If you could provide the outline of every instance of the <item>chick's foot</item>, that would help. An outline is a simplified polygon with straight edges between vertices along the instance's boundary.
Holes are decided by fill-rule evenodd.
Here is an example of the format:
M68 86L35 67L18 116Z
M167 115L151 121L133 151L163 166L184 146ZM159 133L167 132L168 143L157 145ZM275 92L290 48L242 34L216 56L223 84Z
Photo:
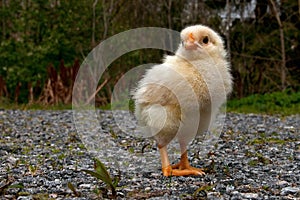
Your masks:
M165 176L185 176L194 175L198 176L205 175L205 173L202 169L189 166L182 166L181 163L179 163L173 166L169 165L170 166L165 167L162 169L164 177Z

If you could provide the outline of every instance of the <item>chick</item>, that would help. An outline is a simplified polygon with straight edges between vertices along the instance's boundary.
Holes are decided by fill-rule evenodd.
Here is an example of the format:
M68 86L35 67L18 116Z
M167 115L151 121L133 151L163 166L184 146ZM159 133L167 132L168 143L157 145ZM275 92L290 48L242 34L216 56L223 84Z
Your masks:
M208 129L216 115L221 105L226 101L226 96L232 91L232 77L230 73L230 65L227 60L227 56L222 39L218 34L207 26L200 25L196 25L185 28L180 32L181 42L174 56L167 56L162 64L156 65L149 69L138 84L137 88L133 93L133 98L135 101L135 115L138 120L139 125L143 128L144 133L154 138L157 142L161 158L163 176L172 176L205 175L203 169L195 168L189 165L187 150L187 146L195 136L201 134ZM167 149L167 145L175 138L178 140L181 151L181 158L178 164L171 166L168 156Z

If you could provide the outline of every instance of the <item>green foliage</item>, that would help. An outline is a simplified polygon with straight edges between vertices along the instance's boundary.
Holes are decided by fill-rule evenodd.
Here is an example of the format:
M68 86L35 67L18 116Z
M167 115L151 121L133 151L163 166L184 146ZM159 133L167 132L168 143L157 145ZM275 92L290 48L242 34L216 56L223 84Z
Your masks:
M196 24L205 24L215 29L225 38L228 29L224 23L225 19L216 13L226 13L226 1L209 1L197 2L197 6L186 0L177 1L169 5L163 0L159 0L154 4L150 1L96 1L92 0L82 1L55 1L51 0L19 1L2 0L0 4L0 59L1 63L0 76L4 78L9 95L5 95L5 101L14 101L16 85L20 85L20 93L17 103L28 103L28 88L29 84L40 89L34 91L35 97L39 96L47 78L47 68L51 62L57 70L61 60L64 60L66 66L71 66L75 59L82 61L93 48L102 41L115 34L137 27L164 27L179 31L187 25ZM251 94L282 90L281 86L280 71L282 57L279 27L276 19L268 9L268 0L255 4L255 18L249 16L244 19L234 17L238 14L247 13L250 1L231 1L232 11L232 21L229 34L231 54L232 70L235 81L234 97L243 97ZM299 75L300 33L300 16L298 10L298 2L294 0L280 1L280 13L284 32L286 56L286 85L296 91L300 89ZM115 84L122 74L140 64L160 62L164 51L146 49L131 52L121 57L114 62L105 73L102 78L110 80L98 95L101 99L100 105L104 105L110 102L111 93ZM0 84L0 102L4 101L1 97L2 86Z
M81 171L83 171L98 179L102 181L111 189L112 193L112 197L115 198L116 198L117 193L116 192L116 188L119 182L120 178L120 173L118 177L111 178L111 177L105 166L100 160L96 159L94 159L94 167L95 171L87 170L85 169Z
M62 59L65 61L66 65L71 65L76 57L80 57L81 53L85 54L90 51L90 43L83 39L88 36L89 29L88 25L82 26L84 21L88 20L92 16L81 13L89 10L89 4L75 1L63 1L60 3L55 3L52 1L49 0L45 1L27 1L23 2L15 1L3 1L0 7L0 15L2 27L0 31L1 36L0 41L0 59L1 61L0 76L5 77L7 88L10 94L10 98L13 99L13 92L18 83L22 83L19 102L27 103L27 96L28 82L34 86L45 83L47 67L52 62L56 67Z
M291 115L300 113L300 92L292 92L288 90L282 92L276 92L268 94L255 94L241 99L237 99L229 100L227 104L227 111L231 112L254 113L276 114L285 115Z

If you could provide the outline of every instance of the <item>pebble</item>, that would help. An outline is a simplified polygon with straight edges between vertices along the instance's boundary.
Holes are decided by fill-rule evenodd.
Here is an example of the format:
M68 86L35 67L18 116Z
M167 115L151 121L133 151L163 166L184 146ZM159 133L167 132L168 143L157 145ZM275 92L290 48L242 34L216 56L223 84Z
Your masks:
M20 196L16 199L19 200L32 200L33 199L31 195L29 196Z
M18 159L12 156L9 156L7 159L8 162L14 165L18 160Z
M300 188L296 187L286 187L282 189L280 194L283 195L295 194L299 192L300 192Z
M285 187L286 186L290 184L288 182L283 180L284 181L280 180L276 183L276 184L281 187Z
M229 193L235 189L235 187L231 185L227 185L226 188L226 192Z
M223 200L224 199L219 192L208 192L207 195L207 199L210 200Z
M257 131L261 133L265 132L265 125L263 124L257 124Z
M80 184L79 187L82 188L86 188L84 189L90 188L93 186L90 184Z
M249 199L258 199L259 197L260 196L256 193L241 193L242 198Z

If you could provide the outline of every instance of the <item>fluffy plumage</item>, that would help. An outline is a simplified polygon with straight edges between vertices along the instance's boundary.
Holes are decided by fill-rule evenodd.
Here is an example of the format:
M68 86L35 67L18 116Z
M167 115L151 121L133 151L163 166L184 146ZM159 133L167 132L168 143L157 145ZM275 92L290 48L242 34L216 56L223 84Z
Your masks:
M174 56L167 56L162 64L155 66L148 70L143 78L139 83L133 95L135 102L135 114L145 134L154 138L157 142L160 152L162 163L163 174L166 176L174 175L178 176L185 175L201 175L205 173L200 169L194 168L189 165L187 155L187 144L194 138L196 134L201 134L208 129L220 107L226 101L226 95L230 93L232 89L232 77L230 73L230 65L227 60L226 53L222 39L218 34L208 27L201 25L196 25L185 28L181 32L181 38L182 42L179 47ZM177 165L171 166L167 154L167 146L173 138L177 138L180 145L182 155L181 160Z

